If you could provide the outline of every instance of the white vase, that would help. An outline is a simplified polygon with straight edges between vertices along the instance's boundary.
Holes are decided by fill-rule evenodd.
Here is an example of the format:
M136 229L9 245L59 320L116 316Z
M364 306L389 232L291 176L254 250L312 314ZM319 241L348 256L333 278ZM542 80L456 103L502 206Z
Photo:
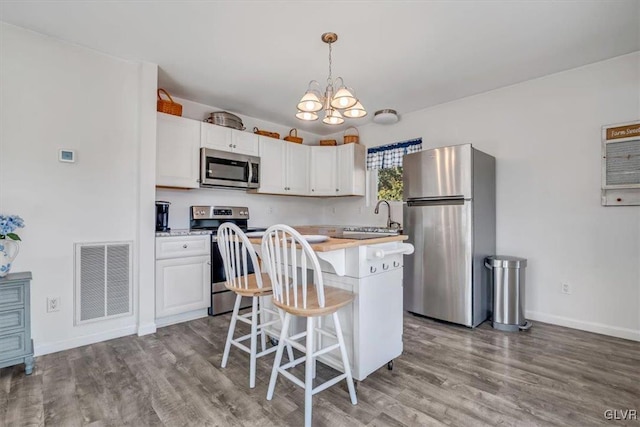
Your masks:
M9 239L0 239L0 277L4 277L10 272L11 266L19 251L19 242Z

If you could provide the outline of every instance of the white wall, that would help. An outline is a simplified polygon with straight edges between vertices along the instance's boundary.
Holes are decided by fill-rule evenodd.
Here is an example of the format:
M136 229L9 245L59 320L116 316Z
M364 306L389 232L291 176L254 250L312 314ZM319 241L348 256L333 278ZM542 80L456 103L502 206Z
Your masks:
M249 222L251 226L262 226L266 227L278 223L286 223L294 225L311 224L321 224L324 219L323 207L327 200L306 197L262 195L249 193L240 190L212 189L179 190L167 189L157 189L156 194L156 200L162 200L171 202L169 218L169 226L173 229L184 229L189 228L189 207L193 205L211 205L248 206L251 218ZM205 105L179 98L173 97L175 101L183 105L183 117L200 120L207 117L212 111L221 111L220 108ZM281 138L289 132L289 128L243 115L236 114L242 118L244 126L249 130L255 126L261 129L281 133ZM320 138L313 134L300 132L299 136L304 138L304 145L315 141Z
M527 316L532 319L640 340L640 207L602 207L600 203L601 125L636 120L640 117L640 53L635 53L404 115L397 124L389 126L370 124L360 128L361 140L370 147L422 136L424 148L471 142L477 148L495 156L497 161L497 253L528 257L526 300ZM325 214L335 223L357 216L363 202L344 201L339 208L340 215ZM560 294L560 283L566 281L572 286L572 295Z
M136 332L137 300L134 315L103 322L74 326L74 242L132 241L136 251L138 246L138 226L147 222L138 216L138 199L154 187L140 190L138 160L145 154L139 150L142 136L151 125L155 128L155 113L152 124L139 123L141 99L150 99L139 91L143 78L140 64L122 60L69 44L0 22L0 213L22 215L27 226L19 232L24 242L12 271L32 270L32 330L36 355ZM76 149L77 163L61 163L57 161L59 148ZM46 297L60 297L60 312L46 313ZM137 265L134 269L134 296L138 295Z

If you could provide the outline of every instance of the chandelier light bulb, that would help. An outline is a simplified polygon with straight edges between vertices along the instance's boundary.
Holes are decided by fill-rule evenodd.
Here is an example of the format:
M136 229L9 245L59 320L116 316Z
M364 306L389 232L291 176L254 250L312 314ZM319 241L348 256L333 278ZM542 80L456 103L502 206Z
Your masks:
M344 86L341 86L335 94L331 102L331 106L335 108L344 109L351 107L358 102L350 90Z
M331 109L327 110L325 118L323 119L323 123L333 125L338 125L344 123L344 120L342 116L339 111Z
M307 112L316 112L321 110L323 106L317 94L311 90L308 90L305 94L301 99L297 106L299 110Z
M297 118L302 120L309 121L314 121L318 119L318 115L314 112L298 111L296 115Z
M359 118L363 117L367 115L366 111L360 102L358 101L355 105L344 111L343 115L349 118Z

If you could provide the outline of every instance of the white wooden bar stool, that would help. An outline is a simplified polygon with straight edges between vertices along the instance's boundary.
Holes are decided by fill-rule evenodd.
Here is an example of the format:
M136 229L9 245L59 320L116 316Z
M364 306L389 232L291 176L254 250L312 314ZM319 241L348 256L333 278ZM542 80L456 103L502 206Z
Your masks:
M236 298L225 346L221 367L225 368L227 364L231 346L231 344L250 354L250 388L255 388L256 364L256 359L276 351L277 347L266 348L266 338L267 334L277 338L277 332L272 332L267 328L283 321L284 314L281 309L277 311L266 308L264 304L264 298L272 294L272 286L268 275L260 272L260 266L255 250L245 234L237 225L230 223L224 223L217 230L217 241L223 262L226 279L226 288L236 293ZM251 330L250 334L233 339L237 320L250 324ZM242 297L252 297L252 309L250 313L239 315L239 311ZM248 275L249 260L258 273ZM257 348L258 333L260 334L262 351L258 353ZM294 360L292 349L288 345L288 353L290 360ZM270 313L274 318L265 322L265 313ZM248 339L250 340L250 348L241 343Z
M307 241L291 227L282 224L269 227L262 240L262 256L272 282L274 305L284 311L285 315L267 394L267 400L272 400L278 375L280 374L305 390L305 426L310 426L312 419L312 396L346 378L352 405L358 404L347 353L338 315L338 310L350 304L354 298L352 293L339 289L323 286L323 277L317 256ZM345 372L313 388L313 380L315 373L315 361L317 357L339 348ZM306 331L289 337L288 331L292 316L300 316L308 318ZM306 354L281 366L283 351L287 343ZM325 316L332 316L335 329L335 334L315 326L315 320ZM287 370L300 364L305 362L305 381L300 380ZM322 336L330 337L338 343L322 348L316 348L315 338ZM313 271L314 283L308 283L307 269ZM298 342L301 338L306 338L306 346Z

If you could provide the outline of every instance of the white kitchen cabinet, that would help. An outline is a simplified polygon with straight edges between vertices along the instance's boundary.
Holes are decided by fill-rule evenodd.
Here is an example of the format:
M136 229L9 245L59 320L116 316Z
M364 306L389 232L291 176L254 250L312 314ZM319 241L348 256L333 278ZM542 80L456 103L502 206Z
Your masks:
M295 143L285 142L285 160L286 184L287 194L300 195L309 195L309 181L310 175L309 171L310 153L310 147Z
M337 176L336 195L343 196L352 195L365 196L366 168L366 148L359 144L344 144L337 147Z
M259 142L258 135L252 133L203 122L201 124L201 147L242 154L257 156L259 155Z
M157 113L157 142L156 185L166 187L189 188L199 188L199 158L200 136L200 122L162 113Z
M309 161L310 147L266 137L260 136L259 141L261 162L260 167L260 188L256 191L259 193L297 195L309 195Z
M310 171L310 195L315 196L334 196L338 193L337 180L338 169L337 160L337 151L336 147L326 146L311 146Z
M210 261L210 235L184 236L160 237L156 238L156 318L178 315L184 313L209 307L210 303L211 270Z

